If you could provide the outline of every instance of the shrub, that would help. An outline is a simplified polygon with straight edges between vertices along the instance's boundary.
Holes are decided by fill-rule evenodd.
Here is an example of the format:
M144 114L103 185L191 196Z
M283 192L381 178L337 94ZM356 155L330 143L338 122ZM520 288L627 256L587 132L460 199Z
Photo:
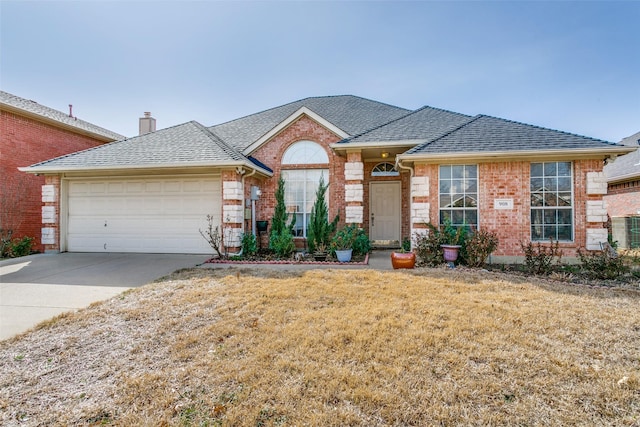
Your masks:
M257 252L257 241L255 236L251 233L244 233L242 237L241 246L243 255L249 257L255 255Z
M318 246L328 246L330 242L330 236L336 229L339 218L338 214L330 224L328 221L328 208L326 202L326 192L329 184L325 185L323 176L321 175L316 193L316 198L310 214L309 223L307 229L307 240L309 251L314 252Z
M199 232L217 254L219 258L223 258L222 250L223 246L223 233L220 232L219 226L213 226L214 221L214 217L211 215L207 215L207 228L204 232L201 228Z
M295 250L295 245L293 240L293 236L291 232L288 228L284 228L280 233L276 235L272 234L270 240L270 248L274 251L278 258L289 258Z
M21 239L14 239L11 244L10 252L12 257L20 257L25 256L31 254L32 245L35 238L25 236Z
M8 257L10 254L12 238L13 230L9 229L0 229L0 258Z
M353 224L349 224L337 231L331 240L331 247L332 251L339 250L343 250L352 249L354 242L356 238L357 227Z
M410 252L411 248L411 241L409 238L405 237L402 242L401 247L402 252L406 252L404 253Z
M439 229L428 222L427 226L428 230L426 234L415 234L414 237L417 262L418 266L427 266L434 267L444 263L443 252L439 245L446 244L446 237L441 233Z
M295 224L296 217L292 214L292 219L289 225L286 224L289 215L286 211L286 206L284 201L285 187L285 181L281 176L278 181L278 186L275 193L276 204L272 221L272 225L270 233L269 244L269 248L273 250L280 256L289 256L295 249L293 242L293 235L292 231ZM294 248L289 251L290 246ZM289 245L289 240L291 241Z
M549 274L553 269L552 264L555 258L557 258L556 263L559 264L563 254L559 247L558 241L556 241L554 245L553 239L550 239L550 245L542 245L541 241L534 245L533 242L528 242L528 244L520 243L521 247L525 254L525 266L528 272L535 274Z
M461 262L470 267L480 267L484 265L488 256L497 248L499 241L496 233L485 230L477 230L468 236L461 251Z
M591 277L599 279L614 279L629 272L630 268L624 264L624 261L622 257L618 256L614 249L608 250L583 252L579 248L578 253L582 269Z
M354 242L352 247L353 249L353 255L365 255L371 251L371 243L368 236L362 228L358 228Z

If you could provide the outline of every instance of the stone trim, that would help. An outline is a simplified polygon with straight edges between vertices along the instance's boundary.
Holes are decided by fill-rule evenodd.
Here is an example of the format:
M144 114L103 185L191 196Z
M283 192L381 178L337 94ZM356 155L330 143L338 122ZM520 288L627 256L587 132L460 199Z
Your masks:
M411 197L429 197L429 186L430 184L428 176L415 176L411 178Z
M244 197L243 192L242 183L238 181L223 181L223 200L243 200Z
M352 223L359 224L363 223L364 214L364 210L363 206L345 206L345 217L346 215L345 223Z
M604 200L594 201L586 201L586 214L587 222L596 223L602 223L607 222L607 214L606 203Z
M364 198L364 189L363 184L345 184L345 202L363 202Z
M364 180L364 162L345 162L345 181L360 181Z
M586 250L602 250L603 245L608 242L608 230L605 228L590 228L586 230Z
M587 172L586 176L587 182L586 181L587 194L590 195L607 194L607 180L604 172Z

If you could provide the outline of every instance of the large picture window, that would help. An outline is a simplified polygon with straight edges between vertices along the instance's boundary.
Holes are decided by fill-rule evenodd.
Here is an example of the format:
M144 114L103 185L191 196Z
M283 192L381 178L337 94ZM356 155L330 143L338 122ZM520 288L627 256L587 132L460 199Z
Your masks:
M307 226L309 222L309 218L315 199L316 192L319 184L320 177L323 176L326 183L328 180L328 170L324 169L302 169L298 170L282 170L282 176L285 181L285 203L288 213L295 214L296 220L293 232L296 237L306 237L307 233Z
M530 170L531 216L531 239L535 241L549 240L568 241L573 241L573 213L572 202L573 198L572 189L572 162L544 162L542 163L531 163Z
M477 165L441 165L439 169L439 183L440 225L449 220L453 226L470 226L474 228L478 228L478 186Z
M318 165L329 164L329 159L327 153L321 145L312 141L304 140L292 144L284 153L281 162L283 166L281 173L285 183L285 203L287 212L296 216L295 226L293 231L295 237L306 237L310 214L314 203L316 193L321 175L325 183L329 183L329 169L318 168ZM304 167L309 164L310 169ZM288 170L286 165L291 165Z

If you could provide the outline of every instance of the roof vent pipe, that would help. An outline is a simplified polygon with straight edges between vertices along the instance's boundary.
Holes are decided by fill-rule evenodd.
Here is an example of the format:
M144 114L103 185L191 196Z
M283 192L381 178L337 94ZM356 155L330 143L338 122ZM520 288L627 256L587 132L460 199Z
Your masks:
M139 119L139 135L142 135L156 131L156 119L152 117L150 112L144 112L144 117Z

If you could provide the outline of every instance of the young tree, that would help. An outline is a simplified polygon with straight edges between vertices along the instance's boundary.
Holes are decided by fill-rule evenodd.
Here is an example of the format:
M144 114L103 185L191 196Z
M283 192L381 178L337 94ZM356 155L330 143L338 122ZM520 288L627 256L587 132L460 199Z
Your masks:
M319 247L328 247L331 236L335 231L339 218L338 214L330 224L328 221L328 208L326 202L326 194L329 184L325 184L323 175L321 175L316 193L316 198L310 216L310 221L307 230L307 241L310 252L314 252Z
M284 199L285 191L285 181L281 176L278 181L278 186L275 193L276 203L270 234L269 243L269 248L275 251L280 257L288 257L295 249L292 230L295 225L295 215L293 215L291 222L287 225L288 216Z

